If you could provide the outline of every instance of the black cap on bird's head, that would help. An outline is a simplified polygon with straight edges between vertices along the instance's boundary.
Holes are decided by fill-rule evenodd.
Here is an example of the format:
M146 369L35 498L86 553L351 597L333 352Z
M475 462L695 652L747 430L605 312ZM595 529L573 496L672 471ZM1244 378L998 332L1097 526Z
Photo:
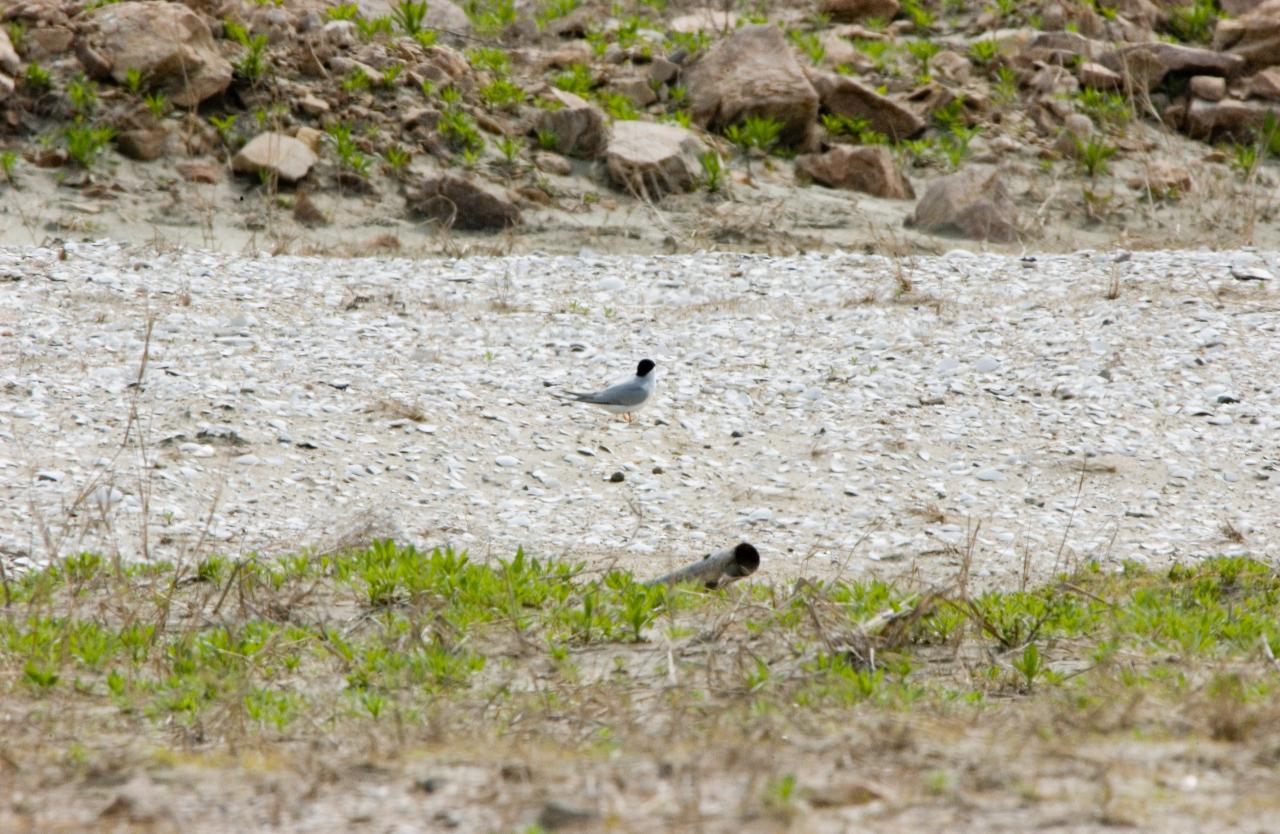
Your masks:
M637 370L637 376L643 378L649 375L655 367L655 363L649 359L644 359L639 362Z

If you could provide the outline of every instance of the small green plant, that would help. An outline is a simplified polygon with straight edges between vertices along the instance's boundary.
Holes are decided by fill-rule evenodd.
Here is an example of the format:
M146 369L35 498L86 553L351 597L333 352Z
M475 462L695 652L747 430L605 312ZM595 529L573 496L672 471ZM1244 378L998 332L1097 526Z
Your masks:
M137 68L131 67L126 70L125 85L127 90L132 94L137 95L141 95L144 88L145 79L143 73Z
M67 83L67 93L71 103L73 113L78 117L87 117L95 110L98 100L96 84L90 80L86 79L82 74L76 74Z
M821 116L820 120L826 130L834 137L847 136L862 144L885 144L889 141L887 136L871 128L869 120L861 117L853 117L830 113L826 113Z
M1091 179L1107 173L1109 160L1116 154L1118 149L1113 145L1109 144L1104 137L1094 134L1085 141L1075 136L1074 141L1076 146L1078 161L1081 169Z
M425 49L429 49L435 46L438 41L439 33L436 29L423 29L414 34L414 39L419 45Z
M506 76L510 70L511 60L509 56L504 50L494 47L479 47L466 50L466 55L471 66L478 70L486 70L500 76Z
M993 98L998 105L1005 106L1015 103L1018 99L1018 85L1016 71L1010 67L1003 67L996 68L995 77L995 83L993 89Z
M772 779L766 785L763 798L763 804L773 814L784 817L789 817L795 813L797 800L796 791L797 780L795 774L787 773L780 777Z
M1238 172L1243 179L1248 179L1255 169L1259 160L1259 145L1255 142L1240 142L1231 144L1228 162L1229 166Z
M399 177L403 175L411 161L412 157L410 152L397 144L393 144L384 151L383 156L387 171L393 176Z
M963 161L971 155L971 141L981 130L980 126L966 127L956 125L948 132L939 137L936 146L952 171L958 169Z
M460 154L460 159L463 167L469 170L474 169L478 164L480 157L481 149L476 147L465 147Z
M335 5L329 7L326 11L326 15L330 20L341 21L355 21L359 16L359 8L357 3L353 2L340 2Z
M523 147L523 143L519 138L507 136L505 136L497 142L497 147L508 167L514 167L518 157Z
M684 109L680 109L672 112L663 117L663 121L688 129L692 127L692 117L690 112Z
M711 38L706 32L700 30L691 33L681 32L670 32L666 34L670 51L682 50L688 57L693 57L710 46Z
M360 150L358 143L353 134L352 126L344 121L329 125L326 129L326 138L334 153L337 158L340 168L362 177L367 176L370 170L372 162L369 157Z
M266 76L269 70L266 53L269 38L264 34L250 36L247 30L234 20L226 19L224 23L224 30L229 38L239 44L246 52L233 64L236 74L242 79L255 84Z
M624 94L610 91L599 92L596 97L603 110L614 120L634 120L639 118L639 114L630 98Z
M481 87L479 93L482 99L491 107L506 109L510 109L524 101L524 91L516 84L505 78L498 78L493 81Z
M391 18L386 16L379 16L371 19L362 17L355 20L358 33L363 41L372 41L382 36L390 36L393 32L394 24Z
M724 170L722 161L718 153L713 150L708 150L699 155L699 162L703 172L703 184L707 191L713 193L718 193L723 186Z
M927 30L932 28L934 21L933 14L918 0L902 0L901 10L918 30Z
M799 30L788 30L787 35L789 40L808 57L812 65L819 66L827 53L819 35L815 32L803 32Z
M452 86L448 86L440 89L440 99L446 105L448 109L455 109L462 103L462 92L457 88Z
M1133 110L1123 93L1105 91L1092 88L1083 88L1076 97L1076 102L1081 112L1088 116L1101 126L1114 129L1127 124L1133 117Z
M483 149L484 141L472 119L464 112L458 109L452 109L442 114L437 124L437 130L451 148L460 151L470 151L477 155Z
M557 75L553 82L556 88L582 96L589 95L596 83L594 75L590 68L581 64L573 64Z
M993 62L999 56L999 47L995 40L988 38L976 40L969 48L969 55L975 64L985 66Z
M423 25L426 17L428 6L426 0L418 2L411 0L399 0L392 9L392 20L407 36L414 37L423 30Z
M540 29L544 28L551 21L564 17L577 8L581 0L543 0L535 17L535 21Z
M21 54L24 48L25 38L27 27L21 20L12 20L7 23L5 28L11 43L15 51Z
M18 155L16 151L7 149L0 152L0 174L2 174L7 184L11 186L16 184L15 172Z
M234 128L238 120L238 114L228 114L223 116L213 115L209 116L208 120L212 126L216 129L224 145L230 148L232 144Z
M1028 690L1033 686L1036 680L1044 671L1043 662L1036 644L1032 642L1026 645L1020 657L1016 658L1012 661L1012 667L1023 676L1024 684Z
M491 36L500 34L517 21L517 16L514 0L468 0L462 5L477 33L482 36Z
M763 117L752 115L739 122L724 129L724 136L745 155L753 149L766 153L770 152L779 141L784 124L770 117Z
M63 136L68 158L83 169L90 169L105 152L115 135L115 130L108 126L91 126L79 122L64 129Z
M345 76L340 84L340 89L348 94L361 92L369 89L371 85L371 81L363 69L358 66L355 67Z
M162 119L169 111L170 107L167 95L162 91L157 91L147 94L144 98L144 102L151 115L157 120Z
M428 79L423 79L420 83L420 90L424 97L429 100L434 97L436 90L436 86L434 82Z
M37 61L31 61L27 66L24 76L24 84L34 91L41 92L49 90L52 86L52 77L48 70L44 69Z
M540 149L547 150L555 150L558 144L558 137L554 130L547 128L541 128L536 131L537 143Z
M404 68L403 64L396 62L383 68L381 72L381 85L385 88L390 88L394 86L402 73Z

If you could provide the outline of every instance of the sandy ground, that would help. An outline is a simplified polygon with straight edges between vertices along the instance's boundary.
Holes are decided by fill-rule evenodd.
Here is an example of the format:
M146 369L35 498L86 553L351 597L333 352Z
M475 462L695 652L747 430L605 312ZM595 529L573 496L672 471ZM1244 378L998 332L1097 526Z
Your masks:
M505 557L520 548L650 573L744 539L760 547L771 575L854 570L918 574L937 582L952 576L968 550L977 581L1009 584L1085 559L1154 563L1228 553L1276 556L1274 427L1280 423L1280 391L1275 385L1274 253L1083 254L1024 259L957 252L937 259L831 256L525 257L456 260L253 258L106 244L0 252L0 321L18 356L3 373L0 537L11 559L91 548L132 558L187 558L212 551L280 553L375 535ZM552 398L556 388L587 389L626 374L646 355L659 363L660 396L633 424Z

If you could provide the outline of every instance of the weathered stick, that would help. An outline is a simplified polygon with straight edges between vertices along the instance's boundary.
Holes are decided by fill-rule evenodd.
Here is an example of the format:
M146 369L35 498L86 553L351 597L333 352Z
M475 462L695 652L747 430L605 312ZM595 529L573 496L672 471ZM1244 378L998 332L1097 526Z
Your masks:
M705 583L707 589L722 588L736 580L751 575L759 567L760 557L756 548L749 543L743 542L734 547L706 555L698 561L649 582L650 586L663 584L670 585L693 581Z

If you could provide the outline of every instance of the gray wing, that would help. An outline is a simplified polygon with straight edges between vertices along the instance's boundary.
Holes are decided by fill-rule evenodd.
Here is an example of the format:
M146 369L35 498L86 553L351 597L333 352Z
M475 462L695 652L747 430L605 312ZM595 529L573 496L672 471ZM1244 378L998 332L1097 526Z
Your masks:
M600 405L628 406L636 406L644 402L647 396L647 390L641 385L634 382L626 382L608 388L601 391L588 393L565 392L570 396L581 402Z

